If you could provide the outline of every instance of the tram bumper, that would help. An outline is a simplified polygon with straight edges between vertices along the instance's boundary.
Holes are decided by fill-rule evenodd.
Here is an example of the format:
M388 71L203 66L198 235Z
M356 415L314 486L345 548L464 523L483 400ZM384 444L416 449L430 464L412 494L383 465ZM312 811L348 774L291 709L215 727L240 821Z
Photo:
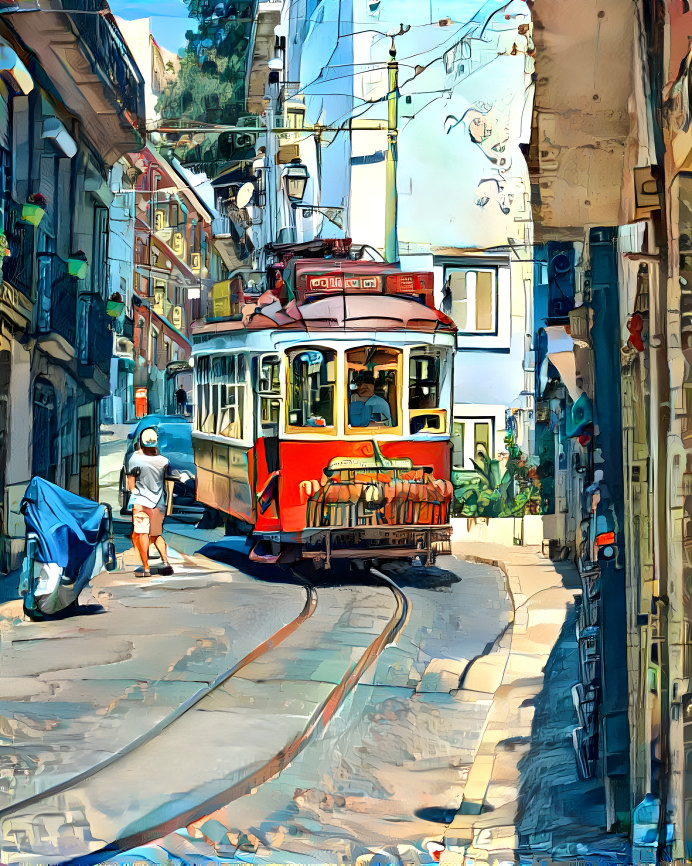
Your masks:
M452 528L448 525L416 525L408 526L372 526L305 529L302 534L302 557L329 567L332 559L402 559L423 557L430 566L438 553L451 553Z

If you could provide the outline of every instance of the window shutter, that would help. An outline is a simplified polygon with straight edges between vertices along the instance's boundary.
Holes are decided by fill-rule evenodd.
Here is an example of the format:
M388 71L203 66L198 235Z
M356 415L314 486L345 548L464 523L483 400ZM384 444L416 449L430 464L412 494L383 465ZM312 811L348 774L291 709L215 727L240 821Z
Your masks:
M493 317L493 273L480 271L476 273L476 330L483 331L492 331L494 326Z
M450 274L450 287L452 298L452 318L460 331L466 330L467 324L467 297L466 274L464 271L455 271Z

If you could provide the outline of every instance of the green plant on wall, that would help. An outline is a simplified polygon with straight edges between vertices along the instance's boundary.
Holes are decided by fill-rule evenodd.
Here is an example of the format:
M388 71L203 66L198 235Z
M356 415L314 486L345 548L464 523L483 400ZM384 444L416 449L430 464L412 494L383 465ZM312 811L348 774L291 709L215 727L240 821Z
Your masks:
M491 458L483 448L477 455L479 461L473 461L474 471L457 470L453 472L454 496L453 514L460 517L517 517L526 514L542 514L541 484L536 459L527 457L516 444L513 432L509 433L504 440L508 455L507 461L503 470L499 460Z

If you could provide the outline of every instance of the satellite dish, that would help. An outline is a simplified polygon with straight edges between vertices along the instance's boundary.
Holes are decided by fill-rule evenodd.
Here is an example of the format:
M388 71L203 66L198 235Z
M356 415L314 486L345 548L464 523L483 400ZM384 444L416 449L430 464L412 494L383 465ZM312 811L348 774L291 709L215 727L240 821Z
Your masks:
M253 197L255 189L253 184L250 182L245 182L239 189L236 195L236 205L240 208L245 208L251 201Z

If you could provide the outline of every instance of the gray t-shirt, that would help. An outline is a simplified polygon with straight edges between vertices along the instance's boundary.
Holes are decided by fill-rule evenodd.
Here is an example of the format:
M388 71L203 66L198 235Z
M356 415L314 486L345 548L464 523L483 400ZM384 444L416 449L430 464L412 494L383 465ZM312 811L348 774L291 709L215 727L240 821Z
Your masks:
M129 459L127 474L135 477L135 484L131 499L131 504L165 510L165 480L172 476L168 459L162 455L148 455L136 450Z

